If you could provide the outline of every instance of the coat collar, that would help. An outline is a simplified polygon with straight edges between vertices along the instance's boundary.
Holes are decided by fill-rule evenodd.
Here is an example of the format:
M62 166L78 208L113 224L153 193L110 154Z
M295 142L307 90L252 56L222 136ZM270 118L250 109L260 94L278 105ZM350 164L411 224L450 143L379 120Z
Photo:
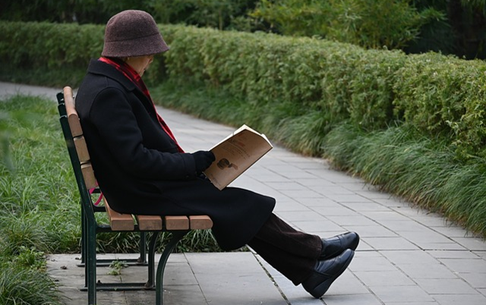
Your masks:
M147 103L148 105L152 105L152 101L150 101L142 91L130 80L114 67L106 63L93 59L90 63L88 67L88 73L100 75L110 78L122 85L127 91L132 92L144 103Z
M91 60L91 61L88 67L88 73L96 74L105 76L112 79L116 81L126 88L129 91L139 90L136 85L121 73L117 69L110 65L100 61L96 60Z

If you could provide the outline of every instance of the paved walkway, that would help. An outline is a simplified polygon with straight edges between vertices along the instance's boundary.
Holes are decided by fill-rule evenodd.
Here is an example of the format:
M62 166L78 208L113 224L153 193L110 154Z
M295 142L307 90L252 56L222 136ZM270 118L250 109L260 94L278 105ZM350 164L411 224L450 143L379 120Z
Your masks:
M348 230L357 231L362 238L354 259L347 271L335 282L323 299L314 299L300 287L296 287L252 252L224 253L189 253L171 255L166 272L164 297L166 304L210 304L214 305L243 304L284 304L301 305L316 304L339 305L377 305L382 304L399 305L403 304L414 305L486 305L486 242L470 235L463 229L447 222L438 215L411 207L408 203L376 189L358 178L333 170L325 160L303 157L278 146L232 184L272 196L277 199L276 213L297 228L323 236L329 236ZM170 110L158 108L160 113L172 128L182 146L188 151L207 149L231 132L234 128L212 123ZM75 267L77 255L52 255L48 264L51 276L59 281L60 289L65 292L66 303L71 305L86 304L86 293L77 289L83 282L81 268ZM99 304L127 305L153 304L153 292L120 293L107 293L99 292ZM29 92L36 95L37 88L0 83L0 99L8 92ZM142 268L131 267L122 270L122 281L130 272L143 277ZM42 93L52 98L59 90L40 88ZM105 279L118 278L107 274L109 270L105 267L98 272Z

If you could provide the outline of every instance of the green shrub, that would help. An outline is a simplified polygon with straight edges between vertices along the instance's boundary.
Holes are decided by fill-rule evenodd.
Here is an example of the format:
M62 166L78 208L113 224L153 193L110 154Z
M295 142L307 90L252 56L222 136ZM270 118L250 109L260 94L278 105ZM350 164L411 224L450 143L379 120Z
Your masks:
M368 130L384 128L398 118L415 124L432 135L450 137L460 156L483 155L482 149L485 139L482 109L485 64L479 61L466 61L433 53L411 56L384 50L367 50L351 45L316 39L283 37L275 35L228 32L190 27L166 25L160 28L172 49L158 58L144 78L153 86L169 78L172 83L197 83L227 91L247 109L264 109L264 111L253 111L251 115L240 114L240 121L247 121L264 132L271 133L272 126L283 121L292 122L306 121L307 116L315 117L319 111L323 117L319 119L324 127L320 134L324 135L337 124L346 120ZM6 74L15 68L42 71L51 78L62 78L56 82L74 86L78 84L90 58L97 58L101 50L103 26L65 24L0 22L0 57ZM319 148L315 145L302 145L311 154L319 154ZM64 71L72 71L76 79L66 78ZM278 138L289 138L283 129L281 134L273 134ZM301 145L289 143L289 146L297 147ZM6 43L13 38L14 44Z
M90 58L96 58L100 56L102 45L104 27L92 25L64 24L53 24L45 22L38 23L34 22L0 22L0 74L1 78L14 77L13 81L21 81L25 83L46 83L51 86L56 85L60 87L70 84L74 86L78 85L86 69L87 64Z
M9 39L1 39L0 47L0 51L2 62L14 64L22 67L26 67L37 69L44 69L42 68L55 69L67 65L74 67L85 67L86 63L86 58L92 58L100 55L103 41L103 33L104 27L92 25L64 24L55 24L44 22L37 23L35 22L0 22L0 30L2 38L7 37ZM20 46L14 50L12 50L12 46Z
M247 105L250 111L240 111L240 120L280 139L289 139L289 131L293 130L295 139L303 139L308 144L284 143L292 147L300 147L310 154L319 154L319 142L308 138L322 136L336 124L348 120L364 128L372 129L385 127L394 120L393 109L395 73L405 63L406 57L402 52L376 51L367 51L352 45L307 38L292 38L266 34L254 34L223 32L208 29L182 28L172 33L171 51L166 54L165 62L168 68L170 81L181 84L187 83L188 79L215 89L227 91L242 103ZM297 128L303 122L308 121L308 117L317 118L323 128L317 128L318 134L311 135L308 128ZM274 129L275 124L279 126L279 133ZM251 111L252 108L260 111Z
M184 24L216 28L221 30L234 25L232 21L237 16L244 17L247 6L253 1L243 0L180 0L176 1L168 0L153 1L154 11L154 16L157 21L167 24L186 23Z
M396 81L393 86L396 97L394 101L395 113L406 121L415 125L421 130L432 136L442 136L450 140L450 144L457 148L458 157L467 158L471 155L485 156L484 147L486 143L485 124L485 103L486 65L481 61L466 61L450 56L444 56L434 53L409 56L402 68L397 71Z
M228 92L235 104L243 110L239 114L227 113L230 117L247 123L278 139L300 139L307 144L285 143L290 147L301 147L305 153L320 155L319 140L310 139L308 129L304 127L309 117L317 118L320 123L311 125L311 130L318 130L319 139L335 126L346 120L366 130L386 128L397 119L412 123L432 136L447 138L459 157L483 156L486 138L483 114L484 89L486 65L480 61L467 61L434 53L407 56L403 53L384 50L365 50L356 46L317 39L284 37L269 34L228 32L191 27L165 25L160 28L172 49L159 57L144 78L155 87L167 79L174 84L194 84ZM12 70L35 69L52 78L57 78L57 83L74 85L78 84L90 58L97 58L101 50L103 26L65 24L0 22L0 72L10 77ZM292 138L284 127L294 125L296 133ZM65 71L71 71L74 79L66 77ZM273 125L281 127L280 131L274 131ZM194 106L199 112L201 107ZM13 38L14 44L8 43Z
M376 48L401 49L419 36L421 26L427 23L432 19L443 18L443 14L430 8L420 12L411 5L409 0L383 0L379 1L371 0L331 0L327 1L311 0L291 0L275 1L263 0L251 14L256 18L261 18L270 23L280 32L285 35L300 36L320 36L327 39L356 44L366 48Z
M349 104L349 110L351 122L366 130L373 130L385 128L394 122L397 118L393 112L394 108L393 103L396 98L392 87L397 83L397 72L405 64L407 57L402 52L396 51L379 51L371 50L362 53L354 67L354 76L349 85L351 93Z

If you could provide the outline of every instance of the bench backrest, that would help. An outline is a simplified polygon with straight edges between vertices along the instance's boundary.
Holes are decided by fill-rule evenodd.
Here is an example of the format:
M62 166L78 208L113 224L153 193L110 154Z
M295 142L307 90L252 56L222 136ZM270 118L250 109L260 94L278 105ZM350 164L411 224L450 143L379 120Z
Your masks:
M90 190L98 188L83 132L75 106L73 92L70 87L65 87L62 92L57 94L60 121L81 198L83 220L82 225L82 261L85 265L85 282L88 292L88 304L95 304L97 287L101 287L102 283L98 283L96 276L96 267L98 261L96 257L96 236L97 232L136 231L153 231L149 242L148 279L147 283L129 283L109 284L104 286L122 290L145 289L156 286L156 304L162 304L163 282L164 269L169 256L178 242L191 230L212 228L213 223L210 217L206 215L163 216L122 214L110 209L109 205L104 197L103 206L96 206L92 203ZM157 236L159 231L166 231L173 232L160 258L155 281L154 267ZM138 263L145 261L147 244L145 242L145 232L140 232L140 256ZM110 226L98 224L94 212L106 212L110 221Z
M93 169L90 161L90 157L80 122L79 117L75 109L75 107L72 89L69 87L64 87L64 98L68 121L74 146L78 157L79 165L81 167L82 175L83 176L85 185L88 190L96 188L97 184Z
M65 87L62 93L57 94L58 104L58 109L60 116L60 122L65 140L78 187L80 193L82 206L89 221L97 222L95 221L93 206L89 190L96 188L97 183L95 178L93 169L91 165L88 151L74 103L73 93L71 87Z
M96 224L95 211L106 211L110 222L110 226L113 231L132 231L136 229L141 231L173 230L207 229L212 227L212 220L206 215L176 216L165 216L164 219L160 216L148 215L141 215L121 214L111 209L105 197L103 200L103 207L95 207L92 200L90 190L97 188L97 183L91 163L89 153L75 105L72 88L66 86L61 93L57 95L61 126L66 142L81 198L81 203L88 221L90 223Z

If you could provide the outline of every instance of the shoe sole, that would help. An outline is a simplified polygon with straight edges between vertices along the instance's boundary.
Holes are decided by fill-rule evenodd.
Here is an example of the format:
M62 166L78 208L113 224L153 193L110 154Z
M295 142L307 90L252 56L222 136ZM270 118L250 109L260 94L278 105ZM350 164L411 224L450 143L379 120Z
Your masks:
M354 251L349 249L350 255L346 262L336 274L332 277L323 282L314 288L312 295L316 298L320 298L325 294L332 284L347 268L351 262L354 256Z

